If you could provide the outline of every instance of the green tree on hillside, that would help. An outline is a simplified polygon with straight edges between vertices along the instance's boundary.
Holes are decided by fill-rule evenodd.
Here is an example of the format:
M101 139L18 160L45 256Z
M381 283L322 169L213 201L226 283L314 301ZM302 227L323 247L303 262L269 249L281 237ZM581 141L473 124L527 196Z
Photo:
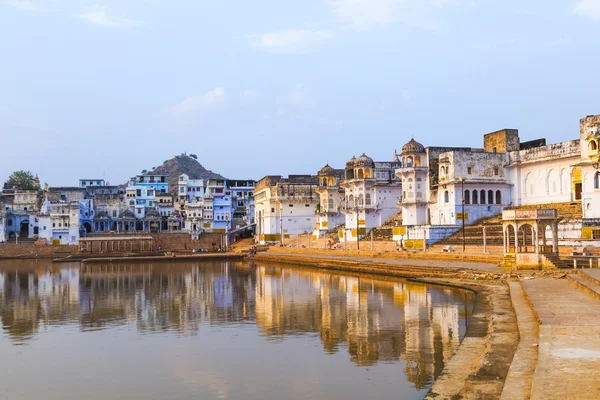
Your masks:
M194 159L196 160L198 159L197 155L193 154L190 154L189 157Z
M22 190L36 190L40 188L39 179L33 176L32 172L20 170L22 171L16 171L11 174L8 179L4 184L4 188L11 188L15 187Z

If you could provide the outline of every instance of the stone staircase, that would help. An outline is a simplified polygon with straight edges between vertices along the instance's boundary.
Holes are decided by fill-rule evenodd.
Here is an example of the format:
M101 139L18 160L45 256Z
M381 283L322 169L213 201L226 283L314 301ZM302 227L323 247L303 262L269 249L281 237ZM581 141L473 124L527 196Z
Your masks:
M600 300L600 270L580 270L575 274L568 274L567 279L584 292L598 300Z
M483 230L485 225L486 233L486 241L488 246L503 246L503 234L501 222L501 215L480 220L471 225L465 225L465 244L468 245L483 246ZM435 244L435 247L454 246L460 246L463 242L463 238L462 229L456 233L442 240Z
M557 268L562 269L570 269L574 266L573 265L570 261L565 259L561 259L558 255L552 254L545 254L546 259L551 263Z
M402 214L403 213L399 212L393 216L386 221L381 227L374 228L365 235L360 241L371 241L371 232L373 232L373 241L393 241L393 235L392 228L398 226L402 225Z

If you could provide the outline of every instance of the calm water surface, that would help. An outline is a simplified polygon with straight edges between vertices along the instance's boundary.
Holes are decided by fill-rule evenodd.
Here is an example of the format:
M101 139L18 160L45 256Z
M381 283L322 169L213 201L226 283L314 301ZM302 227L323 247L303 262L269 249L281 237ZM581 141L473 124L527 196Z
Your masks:
M465 317L471 313L474 296L465 291L367 275L329 273L307 268L265 266L242 263L177 263L92 265L35 262L0 262L0 399L286 399L422 399L452 353L456 350L466 330Z

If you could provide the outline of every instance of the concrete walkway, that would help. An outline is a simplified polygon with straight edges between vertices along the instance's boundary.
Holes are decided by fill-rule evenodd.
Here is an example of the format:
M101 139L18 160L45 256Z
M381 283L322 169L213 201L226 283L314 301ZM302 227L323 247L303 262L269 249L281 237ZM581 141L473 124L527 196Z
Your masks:
M537 314L540 323L538 362L533 379L531 400L559 399L600 399L600 301L587 294L566 279L538 278L523 282L523 287Z
M508 283L510 290L512 304L516 314L519 331L520 340L508 373L501 396L501 400L513 400L530 399L533 378L536 367L538 356L539 325L534 312L527 300L524 290L519 282L509 281Z
M506 272L496 263L470 262L451 260L430 260L382 257L350 256L330 254L332 255L316 254L298 254L288 253L283 250L281 252L271 250L266 253L259 253L257 258L275 258L279 255L288 258L293 257L297 257L300 263L302 259L334 260L335 261L347 261L354 262L366 265L387 265L395 267L410 267L423 268L442 269L450 271L467 270L481 271L488 273L502 274Z

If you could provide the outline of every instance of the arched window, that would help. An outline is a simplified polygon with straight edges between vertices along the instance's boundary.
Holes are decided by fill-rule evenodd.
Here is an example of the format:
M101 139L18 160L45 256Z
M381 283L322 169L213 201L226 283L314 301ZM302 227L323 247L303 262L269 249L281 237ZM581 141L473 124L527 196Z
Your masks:
M406 162L406 167L410 168L413 167L413 160L412 156L408 156L410 157L407 157Z
M598 146L596 141L594 140L593 140L589 142L589 151L593 151L591 152L598 150Z
M367 205L371 205L371 195L370 193L366 193L365 198L365 204Z
M496 204L502 204L502 195L500 190L497 190L496 193Z
M446 190L444 193L444 201L445 203L449 203L449 192Z
M464 195L464 200L465 204L470 204L471 199L470 198L470 192L469 190L465 190Z
M595 189L599 189L600 187L600 172L596 172L596 174L594 176L594 187Z
M358 179L362 179L364 178L363 171L362 169L358 169L357 176Z
M480 193L480 204L486 204L486 194L485 190L481 190Z
M329 179L328 177L328 185L330 186L334 186L334 178L330 177Z
M363 206L364 202L363 204L363 196L361 193L358 197L358 204L359 206Z
M352 194L349 196L348 203L349 201L349 206L353 207L354 205L354 196Z
M420 156L415 156L415 166L417 167L421 167L422 163L421 165L421 160Z
M478 204L478 192L477 190L473 190L472 195L472 204Z
M334 202L333 198L329 198L328 201L328 211L332 211L334 208Z
M441 174L444 175L446 174L446 168L447 167L443 166L441 168Z
M494 204L494 192L492 190L488 190L488 204Z

